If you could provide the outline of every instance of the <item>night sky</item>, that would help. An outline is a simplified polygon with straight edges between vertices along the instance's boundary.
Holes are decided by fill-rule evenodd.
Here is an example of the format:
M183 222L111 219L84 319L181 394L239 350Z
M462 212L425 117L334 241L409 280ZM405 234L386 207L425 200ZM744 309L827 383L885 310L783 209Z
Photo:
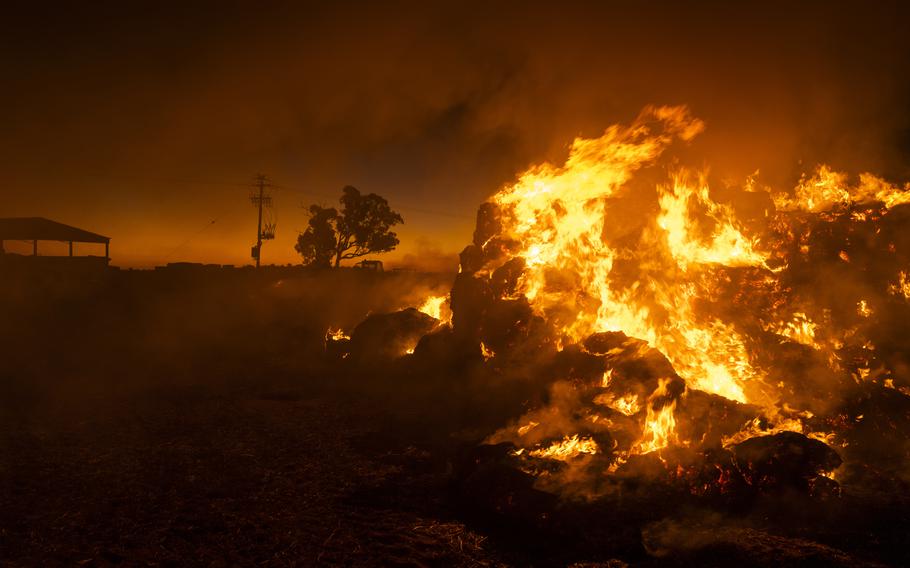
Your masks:
M43 216L111 236L113 265L139 267L178 261L246 264L257 218L248 198L252 176L261 171L273 179L278 238L264 246L263 263L298 262L293 243L306 223L305 203L333 204L345 184L385 196L404 216L399 250L383 258L434 268L469 243L476 206L532 163L563 160L573 136L598 136L610 123L631 121L646 104L688 104L708 125L696 145L713 174L741 178L759 169L764 181L786 188L817 161L853 172L869 170L901 182L910 178L910 12L901 2L701 2L560 2L404 3L132 2L4 3L0 20L0 118L0 216Z

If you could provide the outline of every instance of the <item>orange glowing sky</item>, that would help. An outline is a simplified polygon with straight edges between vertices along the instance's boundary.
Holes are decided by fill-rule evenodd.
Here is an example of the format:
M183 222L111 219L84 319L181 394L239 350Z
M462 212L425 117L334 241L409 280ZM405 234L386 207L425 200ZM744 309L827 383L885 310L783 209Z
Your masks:
M306 223L306 203L331 204L345 184L385 196L404 216L399 250L384 257L387 261L432 267L446 265L470 238L476 206L534 162L561 160L575 135L597 136L607 124L630 121L646 103L687 104L709 127L698 146L720 175L744 176L760 167L767 181L791 185L803 164L825 161L853 171L871 170L906 179L910 162L910 69L905 47L906 10L900 2L842 4L834 11L828 3L729 3L611 2L597 4L467 3L445 8L403 3L387 6L339 2L314 5L255 3L99 3L76 7L23 7L8 10L2 22L0 65L4 78L0 159L3 176L0 216L43 216L111 236L114 265L144 267L175 261L247 264L255 232L256 213L248 201L249 183L261 171L282 187L273 191L278 237L263 248L264 263L297 263L293 242Z

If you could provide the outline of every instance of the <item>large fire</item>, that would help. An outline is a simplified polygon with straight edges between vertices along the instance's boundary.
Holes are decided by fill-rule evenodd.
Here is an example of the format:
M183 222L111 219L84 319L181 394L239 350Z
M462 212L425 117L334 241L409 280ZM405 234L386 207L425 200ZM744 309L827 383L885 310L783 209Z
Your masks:
M370 316L353 331L349 342L341 331L328 331L326 344L351 363L368 367L384 358L404 363L398 368L416 378L449 374L462 396L480 390L477 420L491 419L478 430L510 463L535 479L535 487L551 493L595 499L634 487L643 476L699 496L745 495L766 490L791 490L823 498L871 475L910 482L910 335L905 328L910 314L910 185L898 187L868 173L853 177L823 165L804 175L790 192L763 187L757 173L737 183L716 181L707 170L687 167L679 157L705 127L683 107L647 108L630 126L610 126L600 138L574 140L564 165L535 165L479 208L473 242L464 249L451 294L426 297L417 309Z
M686 168L672 158L670 149L691 142L705 127L683 107L649 107L629 126L610 126L600 138L575 140L564 165L536 165L498 192L479 213L474 245L466 249L453 296L456 332L459 326L458 296L480 287L493 293L492 305L529 306L532 315L518 320L528 329L528 317L542 321L554 350L595 355L606 364L595 382L575 381L572 396L554 394L548 404L530 411L513 425L490 436L490 441L512 441L527 455L562 460L609 451L613 469L631 457L669 448L716 444L727 446L756 436L793 431L836 445L845 443L832 431L827 397L843 384L874 380L894 388L893 370L876 358L877 349L869 330L884 302L910 298L907 268L877 224L896 206L910 202L910 186L898 187L868 173L851 182L850 176L823 165L801 179L794 191L780 192L760 186L757 175L716 192L707 172ZM746 416L732 432L711 431L711 425L680 424L694 422L692 393L721 396ZM866 239L862 246L888 249L898 270L872 273L858 250L826 250L833 232L850 232L842 241ZM507 357L517 340L492 341L480 323L484 359ZM832 290L818 295L813 270L830 274ZM632 361L668 361L651 365L647 382L634 372ZM590 345L604 340L608 345L601 350Z
M730 208L710 200L705 179L684 171L676 172L668 182L649 188L628 186L636 171L653 162L676 139L689 140L704 128L700 121L690 118L684 108L659 108L651 109L630 127L612 126L600 139L576 139L565 166L558 168L547 165L533 169L493 198L502 209L503 234L520 244L509 254L526 259L519 289L539 312L553 317L566 341L579 341L597 331L619 331L645 340L665 354L691 386L742 402L765 396L758 385L764 377L752 364L739 333L719 318L695 315L696 303L715 292L716 267L742 266L765 267L767 256L758 251L757 239L745 237ZM626 205L623 201L646 201L649 189L658 206L634 243L626 242L630 234L616 231L617 226L612 210ZM712 226L706 235L695 232L708 221ZM637 264L638 274L628 274L629 261ZM657 131L646 123L655 119L663 128ZM691 217L699 208L703 218L700 223ZM561 282L552 285L557 273Z

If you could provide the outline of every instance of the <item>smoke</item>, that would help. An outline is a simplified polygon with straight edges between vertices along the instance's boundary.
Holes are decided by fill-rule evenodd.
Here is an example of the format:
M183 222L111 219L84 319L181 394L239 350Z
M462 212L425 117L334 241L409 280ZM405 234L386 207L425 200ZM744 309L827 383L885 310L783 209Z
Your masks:
M321 377L331 376L331 363L325 360L325 336L327 328L351 330L370 313L390 312L421 303L430 294L445 295L449 278L417 273L374 274L351 269L309 272L298 268L250 270L197 267L150 271L126 271L93 275L77 274L45 275L10 269L0 286L0 303L6 315L0 323L0 392L0 413L12 428L59 421L55 413L70 415L117 401L124 407L153 400L159 393L216 392L268 389L282 383L319 389Z
M791 187L801 171L821 161L849 171L875 171L891 178L907 177L910 123L907 57L903 45L904 3L799 3L680 3L668 2L546 5L532 3L462 4L457 7L416 6L406 2L390 8L335 3L314 9L290 5L264 7L253 16L238 7L196 5L175 9L93 5L69 10L20 6L5 19L3 39L10 43L0 66L12 83L0 96L6 119L0 147L12 212L51 212L76 224L113 229L121 256L176 229L189 235L223 203L236 219L243 218L245 198L217 185L181 186L157 180L178 179L241 182L262 169L287 186L325 194L349 183L385 196L393 203L466 215L529 164L562 160L573 137L598 135L607 124L627 121L645 104L688 104L708 125L702 144L716 176L740 179L758 169L774 187ZM457 250L471 229L465 222L414 214L401 232L406 253L418 234L426 234L448 252ZM293 239L306 220L298 195L276 195L282 229L273 248L276 262L294 262ZM234 221L224 233L200 236L199 251L224 251L224 262L237 262L249 245L249 228Z
M426 238L417 238L416 245L416 252L404 254L398 264L403 268L443 274L454 274L458 270L458 255L450 252L444 252L440 246Z

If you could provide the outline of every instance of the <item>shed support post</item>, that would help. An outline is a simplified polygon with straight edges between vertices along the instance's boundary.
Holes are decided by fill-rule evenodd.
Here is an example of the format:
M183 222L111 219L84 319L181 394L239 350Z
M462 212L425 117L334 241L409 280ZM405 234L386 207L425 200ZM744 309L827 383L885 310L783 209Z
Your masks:
M38 256L38 241L39 240L35 239L33 241L33 256Z
M105 244L105 257L108 261L110 259L109 250L109 241L106 241Z
M73 241L69 241L69 257L72 257L73 255Z

